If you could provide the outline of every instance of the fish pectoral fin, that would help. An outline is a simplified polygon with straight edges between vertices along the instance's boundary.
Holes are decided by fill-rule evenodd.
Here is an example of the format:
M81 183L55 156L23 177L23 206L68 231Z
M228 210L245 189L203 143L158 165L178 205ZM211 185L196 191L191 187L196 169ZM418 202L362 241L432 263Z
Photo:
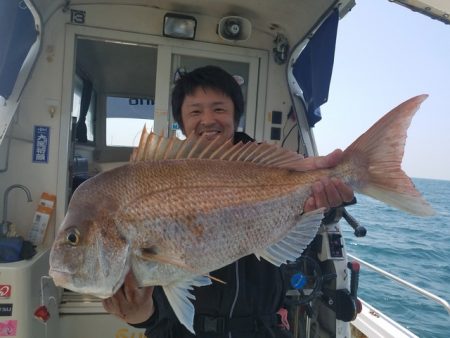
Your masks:
M214 281L222 284L224 285L228 284L226 282L218 278L214 277L210 275L206 275L204 276Z
M195 311L194 307L190 299L195 300L195 296L191 294L192 287L194 286L198 287L203 286L210 285L211 281L208 277L202 276L197 276L192 279L170 284L162 287L170 305L181 324L182 324L191 332L195 334L193 327L193 322Z
M157 246L153 246L149 248L143 248L141 251L141 258L145 260L152 261L165 264L173 265L187 271L191 272L195 275L199 275L193 268L189 266L183 261L179 257L163 255L159 253L159 250L155 247Z
M191 267L185 264L181 259L174 257L169 257L162 255L158 254L158 249L154 246L148 248L142 249L141 253L141 257L146 260L159 262L160 263L172 265L179 267L181 269L191 272L195 275L201 275ZM226 283L218 278L208 275L203 276L217 282L224 284Z
M289 261L294 261L299 257L300 257L303 251L306 247L315 237L322 220L325 209L321 208L302 215L299 221L287 234L284 238L268 247L264 251L255 253L256 258L262 257L266 260L275 265L278 266Z

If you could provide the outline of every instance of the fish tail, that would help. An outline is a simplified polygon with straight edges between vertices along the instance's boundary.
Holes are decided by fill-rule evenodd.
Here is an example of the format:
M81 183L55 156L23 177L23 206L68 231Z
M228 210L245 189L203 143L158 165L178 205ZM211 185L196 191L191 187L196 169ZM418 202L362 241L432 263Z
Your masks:
M433 210L416 189L412 181L401 168L408 128L415 113L428 95L419 95L408 100L392 110L371 127L367 132L362 135L345 150L343 163L350 163L350 171L357 174L349 182L357 192L367 195L410 213L423 216L435 214Z

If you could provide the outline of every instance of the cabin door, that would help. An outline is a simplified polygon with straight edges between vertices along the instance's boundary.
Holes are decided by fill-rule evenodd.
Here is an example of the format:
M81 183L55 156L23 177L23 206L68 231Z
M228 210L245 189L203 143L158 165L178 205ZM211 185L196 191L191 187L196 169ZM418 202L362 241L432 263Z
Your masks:
M208 65L212 65L220 67L234 76L236 80L240 85L246 105L244 115L239 124L238 131L245 131L254 136L254 121L256 110L256 101L253 99L256 95L256 91L253 86L249 91L248 85L249 81L255 81L256 79L250 79L250 75L254 76L258 74L250 74L251 60L248 62L224 60L206 56L185 55L182 50L181 52L172 54L171 75L170 73L171 88L173 88L175 81L186 72L188 72L200 67ZM175 132L179 138L184 136L178 126L173 119L171 112L169 115L169 133ZM251 100L247 99L251 96Z
M66 36L67 47L65 51L63 85L60 149L60 161L68 165L59 167L58 174L58 198L57 223L61 222L71 195L79 182L86 178L74 176L89 176L127 162L133 147L137 145L142 128L146 125L147 129L166 136L176 133L181 137L181 133L171 116L171 91L178 75L201 66L210 65L220 66L236 77L241 86L245 100L245 112L238 129L258 139L263 139L268 59L268 52L194 41L184 41L136 33L116 31L90 27L68 25Z

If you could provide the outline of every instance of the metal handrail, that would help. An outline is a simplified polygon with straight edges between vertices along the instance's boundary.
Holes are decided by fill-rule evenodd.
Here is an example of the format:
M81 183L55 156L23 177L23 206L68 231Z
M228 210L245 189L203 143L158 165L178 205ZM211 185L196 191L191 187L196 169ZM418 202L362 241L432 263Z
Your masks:
M384 276L417 292L421 294L435 302L441 305L447 310L450 316L450 307L448 302L442 298L437 296L433 294L428 291L414 285L392 274L358 258L350 254L347 254L348 257L355 260L362 265Z

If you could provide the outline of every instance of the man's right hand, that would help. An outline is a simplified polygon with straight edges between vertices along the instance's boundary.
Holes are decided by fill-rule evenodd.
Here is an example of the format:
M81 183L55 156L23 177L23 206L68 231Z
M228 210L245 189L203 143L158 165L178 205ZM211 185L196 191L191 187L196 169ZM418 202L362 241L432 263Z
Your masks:
M132 272L129 272L125 278L123 286L111 297L103 300L102 303L105 310L130 324L138 324L146 321L154 314L154 307L152 295L154 287L139 287L135 278Z

